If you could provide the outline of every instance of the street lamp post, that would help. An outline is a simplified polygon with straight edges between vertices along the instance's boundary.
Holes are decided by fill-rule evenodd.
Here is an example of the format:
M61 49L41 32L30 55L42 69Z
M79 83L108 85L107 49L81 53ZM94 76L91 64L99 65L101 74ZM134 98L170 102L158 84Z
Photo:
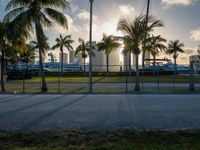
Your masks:
M89 92L91 95L93 91L92 88L93 90L92 86L93 82L92 84L92 20L93 16L92 18L93 14L93 4L94 0L89 0L90 4L90 26L89 41L90 45L89 58Z

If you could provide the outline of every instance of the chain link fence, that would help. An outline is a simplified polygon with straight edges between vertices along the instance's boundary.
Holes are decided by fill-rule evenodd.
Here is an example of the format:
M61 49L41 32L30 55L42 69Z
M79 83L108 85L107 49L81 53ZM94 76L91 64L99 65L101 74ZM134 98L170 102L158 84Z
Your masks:
M170 93L180 94L189 93L193 92L200 93L200 75L198 71L194 71L192 67L187 67L190 69L180 70L178 68L176 73L173 69L165 71L161 67L157 67L153 69L149 67L142 68L140 65L139 69L140 75L139 79L140 87L140 91L135 91L136 75L135 70L136 66L108 65L110 66L93 66L93 72L92 85L93 93L98 93L96 94L105 93L115 94L122 93ZM54 67L59 69L53 71L45 69L45 80L47 85L48 91L47 93L54 94L60 93L61 94L77 94L88 93L89 87L88 66L80 66L79 69L61 72L60 65ZM24 65L20 70L13 72L8 73L8 77L5 83L5 88L7 93L27 93L34 94L41 93L42 79L38 70L33 71L27 70Z

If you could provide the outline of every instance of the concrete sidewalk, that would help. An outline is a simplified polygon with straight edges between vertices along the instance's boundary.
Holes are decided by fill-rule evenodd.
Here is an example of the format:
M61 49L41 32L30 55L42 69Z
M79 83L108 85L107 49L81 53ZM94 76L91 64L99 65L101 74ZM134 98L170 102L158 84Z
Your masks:
M60 130L104 130L127 129L144 130L142 129L151 130L168 130L192 128L200 128L200 95L0 95L0 131L27 131Z

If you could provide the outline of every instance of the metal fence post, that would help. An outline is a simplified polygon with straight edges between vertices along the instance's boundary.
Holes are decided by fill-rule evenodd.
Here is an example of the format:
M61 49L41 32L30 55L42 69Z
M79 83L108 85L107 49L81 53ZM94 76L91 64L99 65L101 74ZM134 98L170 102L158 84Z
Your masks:
M128 93L128 69L127 62L125 67L126 67L125 73L126 71L126 93Z
M160 85L159 81L160 83L159 79L160 81L159 77L160 73L160 66L159 69L157 71L157 92L160 93L160 88L159 83Z
M173 82L173 93L175 93L175 81L176 75L176 71L174 69Z
M58 70L58 92L60 95L60 84L61 72L61 66L59 67L60 69L60 73Z
M25 81L26 75L25 68L24 67L26 66L23 66L23 94L25 94Z
M194 80L194 73L193 62L191 62L190 65L190 92L194 92L195 91Z
M142 93L144 90L144 69L142 67Z
M93 89L92 74L92 26L93 12L93 4L94 0L89 0L90 4L90 26L89 41L90 45L89 58L89 93L92 94L93 93Z

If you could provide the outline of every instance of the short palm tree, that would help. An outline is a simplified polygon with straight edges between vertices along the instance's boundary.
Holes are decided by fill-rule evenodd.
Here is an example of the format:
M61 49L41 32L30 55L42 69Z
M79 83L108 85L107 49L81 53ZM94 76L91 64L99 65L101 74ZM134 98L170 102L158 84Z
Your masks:
M106 61L107 71L107 75L109 75L109 54L114 50L115 50L120 47L121 44L117 41L119 41L119 38L111 35L109 36L108 36L105 34L103 34L103 38L98 44L97 42L97 47L99 51L104 51L106 55Z
M12 22L12 23L22 28L27 32L33 31L35 27L35 29L37 41L39 52L39 58L40 70L42 78L42 92L47 92L47 88L43 66L43 65L42 55L44 55L46 49L45 48L47 44L47 39L44 33L43 28L43 27L48 28L53 26L53 24L52 20L57 23L64 27L68 28L68 23L66 18L65 15L58 11L53 8L64 8L64 9L69 7L69 2L65 0L13 0L9 0L7 6L6 10L12 10L5 16L5 20L13 21Z
M197 51L197 53L199 56L200 58L200 44L199 47Z
M72 36L70 35L66 35L64 38L60 33L60 37L58 38L56 38L56 44L51 48L54 50L58 48L60 48L61 56L61 75L63 75L63 58L64 56L63 57L64 51L63 53L64 46L69 52L72 51L73 51L72 43L73 45L74 41L72 40Z
M166 46L163 44L168 41L167 40L163 38L159 35L157 36L153 36L152 34L152 36L144 40L146 41L143 41L147 43L145 44L144 45L143 50L150 52L153 57L154 74L155 76L156 57L160 52L161 52L165 50L166 50Z
M84 40L80 38L79 37L79 41L80 45L76 48L75 55L78 56L76 55L81 54L84 61L84 73L86 70L86 58L88 57L90 50L89 42L87 42ZM92 56L95 56L94 51L91 52ZM96 47L95 48L93 44L92 47L93 51Z
M24 63L26 67L26 71L28 71L28 65L29 63L33 63L36 57L35 53L36 55L36 48L33 44L29 43L31 44L26 44L26 47L21 51L20 52L20 56L22 63Z
M173 56L174 60L174 66L175 74L177 74L177 60L179 53L184 53L183 46L184 48L184 44L179 41L180 40L176 40L174 41L170 41L168 45L168 47L166 53Z
M123 55L128 57L129 62L126 64L125 63L126 69L128 67L130 77L132 73L131 60L131 52L132 54L131 48L132 50L131 45L128 37L129 36L125 37L122 38L124 46L123 51L122 50Z
M140 17L136 17L135 20L128 20L123 18L119 20L117 29L125 34L124 40L128 45L128 47L132 50L130 50L136 57L136 78L135 91L140 91L140 87L139 68L139 55L141 52L141 51L140 47L145 38L148 33L149 32L153 31L154 28L157 27L163 26L162 22L160 20L156 20L151 17L149 18L148 23L148 27L146 24L146 17L144 16L138 16Z

